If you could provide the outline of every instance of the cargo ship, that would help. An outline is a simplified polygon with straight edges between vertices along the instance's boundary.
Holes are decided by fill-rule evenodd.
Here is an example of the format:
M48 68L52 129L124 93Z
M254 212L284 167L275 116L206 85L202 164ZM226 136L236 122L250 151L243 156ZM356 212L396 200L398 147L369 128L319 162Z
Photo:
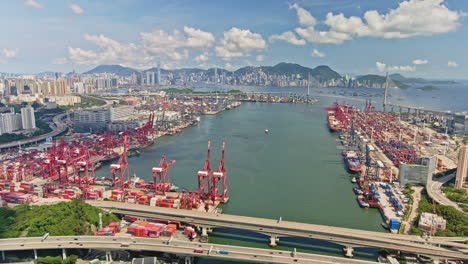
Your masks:
M362 170L361 165L359 159L354 151L349 151L346 153L345 160L346 166L349 172L352 173L361 173Z
M337 132L341 132L340 123L335 117L333 113L329 112L328 116L328 120L327 124L328 124L329 131L333 133Z

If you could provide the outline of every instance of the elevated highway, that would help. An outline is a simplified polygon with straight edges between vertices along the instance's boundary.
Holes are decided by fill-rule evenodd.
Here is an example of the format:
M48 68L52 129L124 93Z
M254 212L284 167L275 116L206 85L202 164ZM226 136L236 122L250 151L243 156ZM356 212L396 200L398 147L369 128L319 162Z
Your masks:
M141 217L161 219L169 219L181 221L198 225L204 227L212 227L229 228L253 231L253 232L262 233L272 237L290 236L295 237L303 237L328 241L347 246L384 248L423 255L443 259L468 259L468 245L463 243L468 239L465 237L459 237L443 238L433 237L424 239L416 236L394 234L353 229L311 224L260 218L221 214L213 214L201 212L157 207L152 207L144 205L128 204L115 202L97 201L87 201L93 205L116 213Z
M48 249L73 249L77 248L88 249L119 250L141 250L173 253L189 257L221 258L226 259L258 262L267 263L283 263L287 264L292 263L321 264L333 263L354 264L371 264L376 262L313 254L295 252L252 248L203 243L188 242L163 238L112 237L84 236L67 236L62 237L49 237L43 240L39 237L7 239L0 239L0 250L4 251L25 250L35 250ZM194 252L196 248L199 253Z
M25 145L39 142L40 141L45 140L49 137L53 137L58 135L63 132L68 128L68 126L63 120L67 117L69 113L65 113L54 116L53 121L52 119L53 123L50 126L53 131L50 132L42 135L22 140L10 142L2 144L0 144L0 150L5 149L18 147L18 145Z

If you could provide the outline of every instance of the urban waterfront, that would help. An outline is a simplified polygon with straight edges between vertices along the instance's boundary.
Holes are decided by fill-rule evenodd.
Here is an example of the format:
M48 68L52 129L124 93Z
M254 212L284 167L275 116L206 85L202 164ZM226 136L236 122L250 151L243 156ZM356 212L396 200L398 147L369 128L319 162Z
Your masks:
M381 226L382 218L377 210L363 210L357 204L350 179L344 168L336 136L329 133L326 124L324 107L333 101L324 100L316 104L290 104L246 103L235 109L215 115L204 116L198 126L188 128L179 134L158 139L154 145L142 151L141 156L129 158L131 173L146 180L151 179L151 168L155 166L163 154L178 161L171 168L171 179L177 186L195 191L197 183L196 172L202 168L206 153L207 140L212 139L212 165L215 169L218 165L221 140L227 139L226 165L229 171L230 180L230 202L223 207L223 213L287 220L362 229L384 231ZM248 246L268 247L267 236L228 230L216 230L210 236L210 242ZM315 252L342 255L341 246L321 242L308 245L310 241L282 238L279 249L291 249L295 247L299 250L309 249ZM97 171L97 176L109 175L108 165ZM265 128L270 130L269 134L264 133ZM358 249L356 257L360 257Z

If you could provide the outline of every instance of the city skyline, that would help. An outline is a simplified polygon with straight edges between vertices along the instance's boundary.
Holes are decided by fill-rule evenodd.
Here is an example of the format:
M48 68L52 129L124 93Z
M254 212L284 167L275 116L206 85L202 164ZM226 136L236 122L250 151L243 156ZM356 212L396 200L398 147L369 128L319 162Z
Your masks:
M117 64L138 69L154 67L161 61L161 67L170 69L188 67L210 68L217 67L232 70L248 65L272 65L283 61L297 63L310 67L327 64L341 73L357 74L395 72L410 76L449 79L463 79L468 66L464 64L468 57L463 49L468 29L465 17L468 10L468 3L458 0L413 0L378 3L366 0L358 1L341 0L330 3L326 1L271 1L268 6L242 1L236 3L205 1L197 3L190 1L141 1L121 0L112 5L108 2L27 0L0 4L1 10L7 10L6 15L0 18L4 25L9 25L0 41L0 72L23 73L34 73L46 71L73 71L83 72L101 64ZM23 16L13 16L19 12Z

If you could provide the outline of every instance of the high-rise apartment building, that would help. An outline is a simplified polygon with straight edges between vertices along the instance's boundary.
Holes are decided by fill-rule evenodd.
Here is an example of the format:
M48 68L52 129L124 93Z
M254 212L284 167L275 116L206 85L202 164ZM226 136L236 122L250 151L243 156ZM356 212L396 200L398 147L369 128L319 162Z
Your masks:
M460 149L458 158L457 175L456 173L455 187L460 188L462 188L467 182L468 184L468 144L464 144Z
M34 129L36 128L35 117L34 108L29 105L28 106L21 109L21 116L22 124L22 128L26 130L30 129Z
M17 113L11 112L9 113L4 113L0 114L0 135L6 133L10 133L14 131L20 130L22 127L22 122L21 115Z

